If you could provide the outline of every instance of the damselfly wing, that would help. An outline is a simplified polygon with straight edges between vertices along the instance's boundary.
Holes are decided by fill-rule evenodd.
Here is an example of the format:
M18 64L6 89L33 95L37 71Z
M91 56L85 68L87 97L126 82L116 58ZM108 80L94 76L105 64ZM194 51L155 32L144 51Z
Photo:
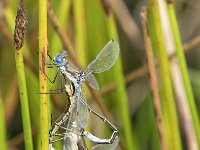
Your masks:
M88 72L99 73L103 72L109 69L113 66L117 59L119 54L120 49L119 47L119 43L114 39L113 39L109 41L106 45L100 52L94 60L88 65L86 69L86 73Z
M86 74L85 79L85 80L90 86L96 90L99 90L99 85L95 77L92 73L88 73L90 74Z
M83 103L83 102L86 103L85 96L84 96L82 91L84 90L81 90L78 94L78 99L77 103L78 107L77 105L78 111L78 124L79 124L81 128L85 128L87 125L87 124L89 117L89 111L86 105L84 104Z

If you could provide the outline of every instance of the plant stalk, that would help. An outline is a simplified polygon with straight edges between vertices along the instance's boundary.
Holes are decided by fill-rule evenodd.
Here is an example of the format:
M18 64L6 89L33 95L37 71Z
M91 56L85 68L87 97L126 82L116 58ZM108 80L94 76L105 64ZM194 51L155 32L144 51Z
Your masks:
M4 106L3 101L1 96L1 92L0 95L0 134L1 132L0 137L0 149L2 150L6 150L7 148L6 133L5 117L4 112Z
M190 108L192 119L196 133L197 140L198 142L199 147L200 145L200 123L199 121L197 109L194 98L191 84L188 71L186 62L185 58L182 44L180 35L178 26L173 3L167 3L167 7L172 30L175 44L177 57L179 62L181 71L184 84L186 93L187 95L188 103Z
M39 0L39 64L40 70L39 74L40 90L41 93L45 93L47 90L47 80L45 75L43 74L46 73L46 69L45 58L47 58L47 0ZM48 110L48 101L47 94L41 94L40 97L40 141L40 146L41 150L48 150L49 148L48 132L49 128L49 122L48 117L49 119Z

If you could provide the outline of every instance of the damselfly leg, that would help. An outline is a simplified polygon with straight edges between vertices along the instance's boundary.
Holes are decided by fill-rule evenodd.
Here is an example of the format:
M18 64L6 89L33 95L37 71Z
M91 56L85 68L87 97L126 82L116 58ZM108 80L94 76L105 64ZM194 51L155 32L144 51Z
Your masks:
M92 147L91 150L115 150L117 147L119 142L119 138L120 137L116 136L113 142L114 143L108 144L98 144Z
M90 112L97 116L98 117L104 122L109 125L109 126L113 131L111 138L110 138L108 143L111 142L112 144L112 142L118 134L118 129L109 121L103 116L101 115L95 111L86 103L81 99L80 98L81 103L82 103L86 106L85 109L87 108L89 112ZM84 119L80 119L78 120L82 120Z
M106 139L99 138L95 136L89 132L88 132L84 130L82 131L84 132L82 132L85 137L86 137L92 142L100 144L112 144L116 138L118 133L117 132L113 132L112 136L110 137L112 138Z
M63 93L63 92L65 88L63 84L63 80L65 80L65 78L60 72L58 68L56 74L53 79L53 80L50 79L46 73L45 73L40 69L47 78L49 81L49 82L53 84L53 82L54 84L56 80L58 77L58 73L60 76L60 88L59 89L49 90L50 91L43 93L39 93L42 94L59 94Z

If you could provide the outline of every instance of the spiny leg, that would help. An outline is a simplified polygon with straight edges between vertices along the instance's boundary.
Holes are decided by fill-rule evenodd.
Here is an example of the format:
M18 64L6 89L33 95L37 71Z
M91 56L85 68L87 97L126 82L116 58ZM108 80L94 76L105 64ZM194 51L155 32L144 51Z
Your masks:
M49 93L54 94L59 94L63 93L63 92L65 88L63 84L63 79L65 79L65 78L60 72L60 88L58 89L53 90L49 90ZM58 74L58 71L57 72ZM57 74L56 73L56 75L57 75ZM57 76L56 77L57 79ZM55 82L55 81L54 80L54 82Z
M47 53L47 56L52 60L53 60L51 56Z
M49 134L50 144L53 140L53 138L57 131L61 126L63 123L67 121L69 114L68 110L66 113L64 112L65 113L61 120L59 122L55 122L55 125L50 129Z
M59 71L59 70L58 68L56 74L53 79L52 81L45 72L43 72L43 71L40 67L40 69L43 73L47 78L49 81L50 82L53 84L54 82L55 84L55 81L58 75Z
M37 94L61 94L65 88L63 87L59 88L61 89L51 90L50 90L47 92L42 93L38 92ZM47 78L52 84L55 83L56 80L59 72L59 69L57 70L56 75L55 75L53 80L50 79L46 73L45 73L40 69L44 74ZM55 92L58 91L60 92Z

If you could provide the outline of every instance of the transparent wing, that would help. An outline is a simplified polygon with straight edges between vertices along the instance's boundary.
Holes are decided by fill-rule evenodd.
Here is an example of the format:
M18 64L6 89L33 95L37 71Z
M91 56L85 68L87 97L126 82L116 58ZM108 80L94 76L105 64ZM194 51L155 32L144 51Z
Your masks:
M96 73L100 73L105 71L112 67L116 61L118 57L119 53L119 45L117 41L113 39L109 41L106 45L100 52L97 56L88 66L86 70L90 70L92 72Z
M89 117L89 111L86 105L83 104L83 102L86 103L85 96L84 98L83 92L80 92L79 94L79 98L77 102L78 116L78 124L79 124L81 128L85 128L87 125L87 124Z
M119 142L119 138L117 137L116 137L112 144L99 144L95 145L90 149L93 150L116 150L117 147Z
M63 150L78 150L78 146L77 145L73 140L68 137L66 137L63 141Z
M69 63L68 62L67 67L71 69L69 70L73 70L75 72L79 72L81 70L79 68L71 63Z
M54 123L60 126L63 124L65 124L69 116L68 115L68 108L66 108L64 112L60 115L59 116L55 121L53 117L52 119L52 123Z
M90 73L86 75L85 79L88 84L93 88L97 90L99 90L99 85L95 77L92 73Z

